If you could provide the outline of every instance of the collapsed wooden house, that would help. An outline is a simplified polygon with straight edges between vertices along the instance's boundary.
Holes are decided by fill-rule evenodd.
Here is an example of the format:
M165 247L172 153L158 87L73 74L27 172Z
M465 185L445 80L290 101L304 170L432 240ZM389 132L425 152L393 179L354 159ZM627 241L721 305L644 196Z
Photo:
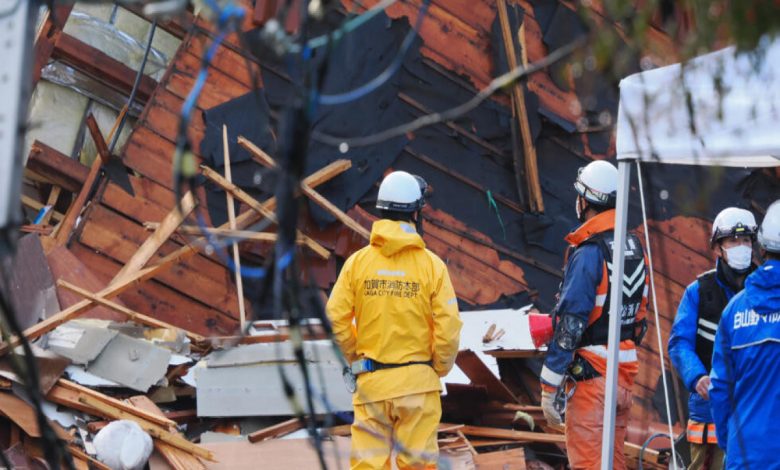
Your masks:
M200 212L211 227L256 231L254 238L239 243L242 263L257 266L269 255L274 229L255 225L272 207L273 177L266 157L276 158L279 117L296 90L287 70L253 46L266 2L236 1L249 12L239 32L227 36L213 57L187 132L205 184L181 200L186 214L177 213L173 163L182 108L201 72L202 58L216 37L215 25L192 12L156 25L165 32L169 56L156 74L141 77L136 97L138 106L122 111L123 98L130 94L139 68L62 29L68 20L97 21L95 8L63 6L43 20L36 43L35 82L61 88L57 70L68 70L75 78L70 87L106 106L99 123L87 118L94 108L86 105L83 122L66 146L59 134L34 131L26 166L25 205L32 209L26 231L39 238L56 288L56 300L45 309L56 321L42 321L31 311L26 325L41 335L61 323L59 314L125 321L129 317L147 326L184 329L197 346L211 338L239 337L241 309L248 320L272 319L273 313L255 301L259 283L244 279L240 302L236 281L220 256L200 250L191 212ZM345 258L365 243L372 220L377 181L390 169L403 169L424 176L433 190L424 213L426 245L447 262L462 311L516 308L532 303L549 312L562 275L563 237L575 224L573 181L577 169L592 160L614 155L612 124L618 108L615 82L588 70L566 75L567 64L554 64L453 122L438 124L375 146L346 150L312 139L303 192L309 203L300 224L300 258L306 283L327 295ZM394 79L350 109L324 109L314 130L344 137L369 134L466 101L494 77L520 61L535 62L581 35L585 27L569 2L433 0L415 42ZM652 323L640 353L641 371L636 384L627 452L636 457L637 448L665 419L656 327L665 346L678 301L687 283L714 263L708 242L709 220L725 205L744 204L760 212L777 190L779 173L769 170L714 173L690 167L650 168L645 177L650 193L650 240L656 262L657 301L661 324ZM530 442L562 447L561 434L512 430L521 411L542 425L537 408L539 355L498 351L499 377L465 352L458 363L472 383L449 387L445 419L481 424L487 428L444 426L442 448L468 448L481 469L510 458L525 462L517 453L484 457L479 448ZM396 2L334 49L325 90L335 93L366 81L386 67L420 13L421 1ZM73 397L74 386L62 381L49 394L50 399L114 420L123 406L85 391ZM675 60L673 43L660 28L650 28L646 59L657 65ZM105 146L113 132L110 117L127 112L138 116L113 156ZM112 158L124 165L133 196L101 166ZM177 443L190 454L202 458L167 426L161 446ZM225 203L226 190L238 201L238 222L231 226ZM144 401L125 413L162 413L156 406ZM674 420L684 413L684 390L676 390ZM355 5L345 0L339 18L377 3ZM258 440L294 429L294 424L251 437ZM230 164L225 165L222 128L227 130ZM635 207L631 225L641 233L639 208ZM275 334L251 341L284 340L284 330ZM141 9L121 11L144 22ZM225 166L232 167L232 182L224 181ZM476 397L483 404L462 409Z

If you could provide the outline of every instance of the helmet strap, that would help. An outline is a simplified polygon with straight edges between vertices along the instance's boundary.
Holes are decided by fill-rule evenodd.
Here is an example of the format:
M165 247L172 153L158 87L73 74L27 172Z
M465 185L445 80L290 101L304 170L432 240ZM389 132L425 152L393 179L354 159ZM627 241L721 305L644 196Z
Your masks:
M421 208L414 212L414 221L417 233L421 236L422 238L424 234L423 227L423 221L422 210Z

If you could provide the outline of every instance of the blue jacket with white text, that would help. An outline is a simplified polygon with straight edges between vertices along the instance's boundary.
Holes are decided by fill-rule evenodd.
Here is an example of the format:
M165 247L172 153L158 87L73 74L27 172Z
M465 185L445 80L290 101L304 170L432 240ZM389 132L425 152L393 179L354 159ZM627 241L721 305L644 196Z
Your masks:
M724 310L716 336L710 390L711 405L719 445L726 450L728 469L780 469L780 439L773 437L774 425L780 422L780 261L771 260L766 262L747 277L744 290L735 296Z

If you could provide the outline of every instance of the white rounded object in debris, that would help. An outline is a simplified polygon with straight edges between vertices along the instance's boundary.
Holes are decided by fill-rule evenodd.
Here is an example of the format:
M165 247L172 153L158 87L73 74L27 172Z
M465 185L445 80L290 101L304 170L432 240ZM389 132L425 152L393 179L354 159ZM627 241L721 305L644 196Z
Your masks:
M113 470L142 470L150 457L153 447L152 439L136 422L125 420L119 420L110 423L97 433L94 442L98 459L107 465Z

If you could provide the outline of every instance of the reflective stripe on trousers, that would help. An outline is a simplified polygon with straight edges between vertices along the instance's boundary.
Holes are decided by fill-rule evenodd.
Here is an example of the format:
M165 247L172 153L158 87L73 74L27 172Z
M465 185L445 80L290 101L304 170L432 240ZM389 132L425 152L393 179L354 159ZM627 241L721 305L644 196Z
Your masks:
M689 443L700 444L706 443L711 444L717 444L717 437L715 431L715 427L714 423L703 423L689 420L687 428L687 439Z

